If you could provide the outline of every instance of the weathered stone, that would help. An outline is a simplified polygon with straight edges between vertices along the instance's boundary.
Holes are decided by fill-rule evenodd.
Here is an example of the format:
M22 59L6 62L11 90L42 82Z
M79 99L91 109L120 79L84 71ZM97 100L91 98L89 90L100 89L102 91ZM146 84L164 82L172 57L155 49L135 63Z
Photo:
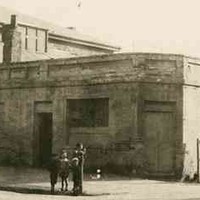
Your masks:
M57 152L65 146L72 148L78 142L83 142L88 149L87 167L96 166L104 167L114 165L133 171L138 170L138 166L142 167L144 173L166 176L181 176L183 167L186 171L193 165L185 161L184 143L193 163L195 163L195 142L198 135L198 80L195 71L192 78L189 72L185 73L189 61L184 56L167 54L150 54L137 53L133 54L119 54L66 59L50 60L33 62L15 63L0 66L0 102L3 106L4 116L3 129L5 133L9 132L4 144L9 144L6 148L10 148L10 137L20 138L21 151L17 150L17 145L12 147L19 152L23 152L23 159L28 163L34 163L33 155L41 141L35 138L36 124L36 116L40 113L52 113L52 151ZM109 98L109 112L108 126L102 127L71 127L69 123L69 114L68 99L99 99L102 98ZM195 65L192 70L199 69ZM37 105L45 105L39 109ZM191 174L195 173L195 165ZM46 105L52 105L51 109ZM195 59L191 61L197 63Z

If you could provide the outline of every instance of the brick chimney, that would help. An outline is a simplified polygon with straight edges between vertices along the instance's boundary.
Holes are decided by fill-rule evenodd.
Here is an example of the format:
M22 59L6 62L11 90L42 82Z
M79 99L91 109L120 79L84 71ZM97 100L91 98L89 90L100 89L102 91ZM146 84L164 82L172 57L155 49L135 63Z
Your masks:
M11 19L10 24L7 24L3 25L2 38L3 44L4 42L3 51L3 62L8 63L13 62L17 62L21 61L21 51L22 53L21 44L21 34L17 29L17 16L15 15L11 15Z

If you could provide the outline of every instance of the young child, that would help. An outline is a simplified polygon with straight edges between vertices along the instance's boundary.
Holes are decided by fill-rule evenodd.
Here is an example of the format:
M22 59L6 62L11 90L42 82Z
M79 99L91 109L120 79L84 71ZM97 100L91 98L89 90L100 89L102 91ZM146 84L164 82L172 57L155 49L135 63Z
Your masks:
M59 175L61 179L61 191L64 191L64 184L65 186L65 191L69 190L68 189L68 182L69 170L70 166L69 161L67 156L67 152L63 152L60 156L60 160Z
M55 192L55 186L57 182L59 167L59 160L57 154L52 154L52 157L48 167L49 173L50 171L50 176L51 190L51 194L54 194Z
M71 168L73 181L73 193L76 197L79 193L80 195L81 190L80 192L80 176L81 176L80 172L79 159L76 157L75 156L72 160L72 164Z

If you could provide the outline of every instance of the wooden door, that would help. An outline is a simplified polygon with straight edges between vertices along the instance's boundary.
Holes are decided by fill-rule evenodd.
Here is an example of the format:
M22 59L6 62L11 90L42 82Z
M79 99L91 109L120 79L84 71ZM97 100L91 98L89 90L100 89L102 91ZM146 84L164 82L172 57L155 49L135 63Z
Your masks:
M34 164L38 166L46 166L46 165L51 157L52 151L52 113L37 113L35 117L35 136L34 149L35 159Z
M169 174L173 172L174 160L174 133L175 135L174 128L174 120L173 113L169 112L145 112L144 124L145 144L146 148L147 164L147 169L149 172L156 173L169 173Z

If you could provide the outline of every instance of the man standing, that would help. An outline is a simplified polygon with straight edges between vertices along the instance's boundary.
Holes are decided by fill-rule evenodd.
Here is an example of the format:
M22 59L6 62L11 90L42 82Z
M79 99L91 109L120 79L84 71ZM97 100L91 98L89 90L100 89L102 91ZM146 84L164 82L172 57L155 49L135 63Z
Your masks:
M85 158L86 150L83 146L83 144L79 143L77 143L75 149L74 153L73 154L73 158L78 158L78 162L79 170L80 177L79 184L80 184L79 189L79 193L80 195L83 191L83 174L84 162Z
M80 180L80 175L81 177L80 173L79 160L78 158L74 157L72 160L71 171L72 171L73 187L73 195L77 196L78 195L80 194L80 185L81 187Z

